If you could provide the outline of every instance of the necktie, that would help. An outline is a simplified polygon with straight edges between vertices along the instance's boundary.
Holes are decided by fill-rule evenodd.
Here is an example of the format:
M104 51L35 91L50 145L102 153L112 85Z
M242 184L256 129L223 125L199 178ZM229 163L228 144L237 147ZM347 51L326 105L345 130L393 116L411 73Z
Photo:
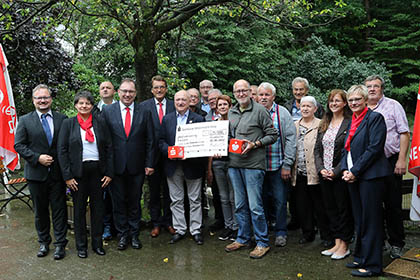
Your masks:
M162 120L164 115L163 108L163 106L161 102L159 102L159 119L161 124L162 124Z
M52 136L52 135L48 122L46 118L48 114L42 114L41 117L42 126L47 137L47 139L49 146L51 146L53 137Z
M130 132L131 126L131 118L130 109L131 108L127 107L126 108L127 113L126 111L125 123L124 127L127 138L128 137Z

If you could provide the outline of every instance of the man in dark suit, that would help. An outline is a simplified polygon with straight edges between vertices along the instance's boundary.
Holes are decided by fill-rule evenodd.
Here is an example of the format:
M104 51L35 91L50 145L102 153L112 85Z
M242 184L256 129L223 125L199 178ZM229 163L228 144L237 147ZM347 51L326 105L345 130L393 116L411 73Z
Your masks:
M49 251L49 245L52 240L50 233L50 217L49 208L51 205L52 218L55 240L54 244L56 248L54 255L54 259L58 260L64 258L65 254L65 247L68 241L66 238L67 228L66 195L66 189L63 182L57 158L57 139L61 125L66 116L57 112L51 110L52 100L51 93L47 85L41 84L34 88L32 96L34 106L36 110L21 117L16 132L14 148L25 161L24 173L28 183L35 210L35 226L37 231L40 248L37 254L38 257L43 257L47 255Z
M165 154L158 152L157 159L154 170L154 173L150 176L148 176L150 196L149 205L151 220L153 228L150 234L153 237L157 237L160 233L161 226L166 229L173 235L175 232L171 220L172 216L170 208L170 200L168 187L163 166ZM174 111L175 109L173 101L166 98L167 90L167 84L164 78L158 75L152 78L152 93L154 97L147 100L141 104L150 112L154 131L156 136L158 137L163 117L167 114ZM159 139L156 137L156 146ZM163 198L161 201L161 193Z
M154 133L149 111L141 105L134 102L136 95L136 86L134 80L124 78L118 90L120 101L104 108L102 115L108 125L112 138L114 153L114 171L115 175L111 189L113 205L114 221L119 237L118 250L126 250L129 241L131 238L131 244L134 249L140 249L142 245L139 239L139 226L141 215L140 202L145 175L151 175L154 171L154 157L157 151L154 139Z
M172 220L176 233L170 241L170 244L174 244L185 237L187 229L184 207L184 180L186 183L190 208L189 230L195 241L198 245L203 245L203 240L200 229L202 222L201 195L201 183L207 161L207 158L195 158L183 160L169 159L166 155L165 167L171 200ZM205 121L203 117L189 110L190 97L187 91L181 90L175 94L174 102L176 111L168 114L163 118L162 125L160 132L159 146L161 153L167 155L169 146L174 146L177 125L182 125Z

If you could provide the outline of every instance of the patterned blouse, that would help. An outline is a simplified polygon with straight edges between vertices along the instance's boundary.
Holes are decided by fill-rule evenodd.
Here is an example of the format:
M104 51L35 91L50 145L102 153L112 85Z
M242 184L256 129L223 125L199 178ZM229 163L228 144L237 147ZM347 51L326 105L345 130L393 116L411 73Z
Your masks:
M330 122L327 130L324 135L322 140L323 150L323 156L324 166L327 171L333 170L333 165L332 167L333 162L334 150L334 145L336 136L340 127L341 126L333 127Z
M301 125L299 125L299 135L296 137L298 138L297 143L297 171L299 175L307 176L307 173L306 165L305 154L304 139L306 134L308 130L307 128Z

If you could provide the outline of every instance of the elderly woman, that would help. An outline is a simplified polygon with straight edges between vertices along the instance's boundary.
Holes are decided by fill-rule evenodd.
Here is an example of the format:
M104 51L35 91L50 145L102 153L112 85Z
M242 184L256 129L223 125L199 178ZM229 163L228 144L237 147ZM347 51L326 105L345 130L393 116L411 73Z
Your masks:
M107 187L111 181L113 176L113 155L111 137L107 127L100 117L92 114L92 109L95 101L89 92L79 92L74 99L74 104L77 111L77 116L64 121L61 127L58 142L58 158L63 177L72 194L74 207L74 221L76 246L79 258L87 258L87 250L86 211L88 197L91 213L91 242L93 251L99 255L106 255L102 245L103 216L104 212L103 195L103 188Z
M314 241L316 232L315 229L315 215L316 217L317 225L320 230L320 234L323 246L326 247L331 246L332 240L328 229L327 220L321 194L318 174L315 167L314 150L320 120L314 116L317 109L317 103L314 97L310 96L306 96L301 99L300 106L302 118L295 122L297 135L297 151L295 164L292 173L292 185L295 187L297 212L301 226L303 237L299 240L299 244L304 244Z
M344 90L338 89L333 89L328 97L328 102L326 112L320 124L317 139L315 146L315 162L317 171L321 179L321 191L326 212L328 217L329 227L335 241L335 246L327 250L322 251L321 255L329 256L334 260L339 260L351 255L348 246L353 234L353 223L351 211L351 205L346 182L341 177L341 157L348 126L351 120L351 112L348 106L346 94Z
M235 209L233 188L228 176L228 156L224 157L214 157L209 159L208 174L208 185L210 185L213 178L215 179L219 190L222 209L224 220L224 229L221 233L218 238L223 241L229 239L233 241L236 239L238 229L238 225L234 216ZM218 121L228 120L228 112L232 105L232 102L230 97L226 95L222 95L217 98L216 105L217 114L221 115Z
M347 264L348 268L359 268L351 272L352 276L367 277L379 275L382 271L383 218L382 213L382 203L384 187L384 178L391 174L391 169L384 154L384 146L386 138L386 125L382 115L367 108L368 90L364 85L354 85L349 89L347 94L348 102L353 114L341 163L343 174L342 178L347 182L351 199L357 238L354 253L354 262Z

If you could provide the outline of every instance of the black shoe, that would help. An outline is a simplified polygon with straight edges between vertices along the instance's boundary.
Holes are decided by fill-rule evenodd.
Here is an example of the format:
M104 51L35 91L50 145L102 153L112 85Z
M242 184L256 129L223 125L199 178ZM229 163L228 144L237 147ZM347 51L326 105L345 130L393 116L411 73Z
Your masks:
M335 245L335 241L329 240L323 240L321 243L321 245L325 248L330 248L334 246Z
M202 237L201 233L198 233L194 235L193 236L194 241L198 244L196 245L203 245L204 243L204 241Z
M229 239L232 234L233 231L229 228L225 228L219 236L218 239L224 241Z
M362 277L371 277L378 276L382 273L376 273L369 270L364 269L367 270L363 272L359 270L355 270L351 271L351 275L353 276Z
M238 230L233 230L232 233L229 238L230 241L236 241L238 232Z
M212 224L209 228L210 232L214 233L224 228L224 222L219 220L216 220L216 222Z
M54 257L55 260L59 260L64 258L65 256L65 246L57 246L55 250Z
M87 250L78 250L78 254L77 254L79 258L87 258L88 255Z
M396 246L391 246L390 251L390 258L392 259L396 259L401 257L402 255L402 249L404 248Z
M169 240L169 244L174 244L179 241L185 237L186 236L178 233L175 233L172 237L170 241Z
M142 248L142 244L139 239L138 236L133 236L131 242L132 248L135 249L140 249Z
M361 268L361 264L360 264L356 262L350 262L352 263L347 263L346 266L348 268L354 269L357 268Z
M128 246L128 242L127 237L121 237L119 241L117 249L120 250L125 250Z
M44 244L41 244L39 250L37 254L37 257L43 257L47 256L47 255L49 251L49 246Z
M314 241L314 238L310 238L308 239L304 237L302 237L298 242L299 244L303 244L310 243Z
M98 255L102 256L106 254L105 250L102 248L96 248L92 250Z

